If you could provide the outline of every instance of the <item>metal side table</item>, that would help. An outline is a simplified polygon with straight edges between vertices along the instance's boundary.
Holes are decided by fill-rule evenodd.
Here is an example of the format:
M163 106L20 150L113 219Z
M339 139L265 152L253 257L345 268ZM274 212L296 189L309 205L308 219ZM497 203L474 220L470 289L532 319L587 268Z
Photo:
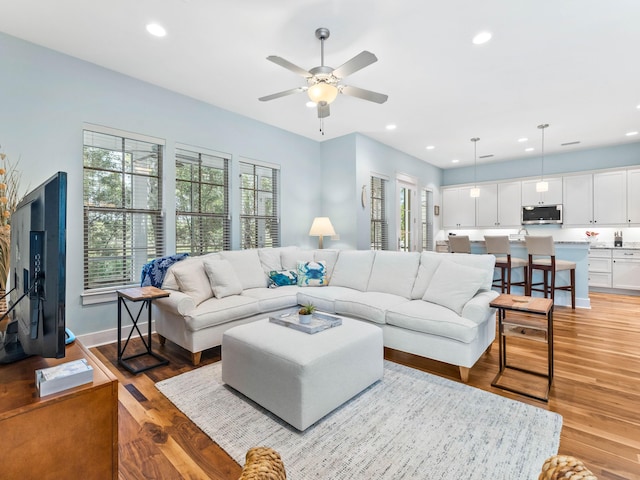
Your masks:
M153 300L159 298L168 297L170 293L155 287L149 286L144 287L134 287L117 291L118 301L118 363L132 373L136 374L159 366L169 364L168 360L152 351L152 337L151 332L152 328L151 305ZM127 356L123 356L128 345L134 331L136 330L145 347L145 351ZM123 305L132 322L132 328L123 346L122 343L122 309ZM146 305L148 313L148 331L146 340L138 327L138 323L141 313ZM147 355L155 358L157 362L137 368L132 366L129 362L130 360ZM125 300L132 302L142 302L139 311L134 318Z

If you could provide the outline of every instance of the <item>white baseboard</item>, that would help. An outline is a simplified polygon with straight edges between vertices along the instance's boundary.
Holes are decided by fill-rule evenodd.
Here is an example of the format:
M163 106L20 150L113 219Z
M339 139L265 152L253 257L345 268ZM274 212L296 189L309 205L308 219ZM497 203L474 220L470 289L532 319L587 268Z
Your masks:
M80 340L83 345L89 348L112 343L116 343L118 339L118 332L117 328L110 329L76 336L77 339ZM124 325L122 328L122 340L126 340L127 337L132 329L132 325ZM147 322L138 322L138 327L145 337L146 339L147 331ZM132 338L139 338L136 331L132 336ZM155 329L152 329L152 333L155 333Z

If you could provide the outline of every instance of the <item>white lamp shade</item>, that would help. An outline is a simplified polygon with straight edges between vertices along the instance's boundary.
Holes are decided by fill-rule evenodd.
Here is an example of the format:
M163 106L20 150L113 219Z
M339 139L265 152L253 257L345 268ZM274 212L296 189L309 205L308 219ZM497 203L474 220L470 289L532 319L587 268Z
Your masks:
M336 98L338 94L338 90L335 86L321 81L315 84L310 87L307 92L309 97L312 101L316 103L325 102L328 104L332 103Z
M332 236L336 235L335 231L328 217L315 217L308 235L313 236Z
M550 189L549 188L548 182L544 181L540 181L536 183L536 192L546 192Z

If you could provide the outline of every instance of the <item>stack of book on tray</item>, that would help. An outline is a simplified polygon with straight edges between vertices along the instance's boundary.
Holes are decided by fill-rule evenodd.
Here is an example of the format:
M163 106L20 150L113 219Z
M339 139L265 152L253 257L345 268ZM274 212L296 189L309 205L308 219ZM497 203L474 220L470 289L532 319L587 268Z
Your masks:
M313 317L309 323L304 324L300 323L297 313L286 313L269 317L270 322L296 329L306 333L313 334L342 324L342 318L337 316L322 312L314 312Z
M47 368L35 370L35 381L39 396L44 396L59 392L73 387L92 382L93 380L93 369L84 358Z

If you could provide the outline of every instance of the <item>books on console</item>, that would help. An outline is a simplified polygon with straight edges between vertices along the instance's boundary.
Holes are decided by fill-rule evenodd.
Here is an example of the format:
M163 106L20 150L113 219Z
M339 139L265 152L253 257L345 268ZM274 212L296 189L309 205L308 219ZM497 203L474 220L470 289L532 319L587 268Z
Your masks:
M300 323L297 313L286 313L269 317L270 322L289 327L309 334L313 334L342 324L342 318L337 316L322 312L314 312L310 323L304 324Z
M88 363L86 359L73 360L75 361L66 362L56 366L35 370L35 383L40 397L62 391L77 386L92 382L93 380L93 368Z

